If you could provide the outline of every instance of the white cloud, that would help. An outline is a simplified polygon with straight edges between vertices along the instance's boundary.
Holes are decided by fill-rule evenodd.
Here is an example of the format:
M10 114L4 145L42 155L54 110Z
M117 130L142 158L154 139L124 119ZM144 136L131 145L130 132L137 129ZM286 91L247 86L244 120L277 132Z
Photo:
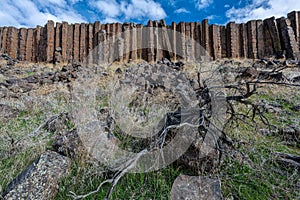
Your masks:
M101 20L105 23L106 22L112 22L128 20L140 20L144 18L155 19L153 20L165 18L166 14L164 10L161 6L162 5L158 3L153 0L134 0L117 2L116 0L95 0L91 2L90 1L90 5L96 9L101 13L103 20Z
M144 21L148 19L152 19L155 20L165 18L167 15L158 0L89 0L91 1L83 0L1 0L0 19L0 26L30 27L34 27L37 25L43 25L47 23L47 20L52 20L56 22L66 21L70 23L75 23L86 22L85 18L92 20L100 20L104 23L132 21ZM75 10L74 4L79 3L77 2L84 1L88 3L83 8L87 10ZM89 13L90 10L93 14Z
M196 0L195 4L196 2L196 8L199 10L201 10L210 6L213 2L213 0Z
M277 17L285 16L290 12L294 10L300 10L300 1L298 0L252 0L251 4L248 5L242 8L237 8L233 7L228 10L227 9L226 15L229 19L231 21L236 21L237 23L246 22L253 19L263 19L274 16Z
M72 5L82 1L84 0L69 0L69 1Z
M120 13L120 5L115 1L117 0L100 0L92 2L91 1L91 5L97 9L97 10L101 12L101 14L107 17L112 18L117 17Z
M38 4L38 6L46 7L57 6L62 7L66 6L67 2L66 4L65 0L34 0L31 2Z
M225 3L224 8L229 8L231 6L227 4L226 5Z
M116 18L107 17L103 20L101 20L101 23L105 23L103 24L108 23L117 23L121 21Z
M182 13L189 13L191 12L184 8L180 8L176 10L173 12L178 14Z
M0 19L0 26L5 26L28 27L34 27L37 25L44 25L48 20L52 20L56 22L61 21L67 21L71 23L85 21L83 17L70 8L68 8L66 2L63 0L50 0L44 1L40 0L34 1L36 0L2 0L1 4Z
M215 19L217 16L215 15L210 15L206 17L206 19L211 20Z
M125 19L138 19L147 18L156 20L157 19L161 19L166 17L166 14L164 10L159 3L156 2L152 0L131 0L131 2L129 3L122 1L120 5L122 11L125 17Z

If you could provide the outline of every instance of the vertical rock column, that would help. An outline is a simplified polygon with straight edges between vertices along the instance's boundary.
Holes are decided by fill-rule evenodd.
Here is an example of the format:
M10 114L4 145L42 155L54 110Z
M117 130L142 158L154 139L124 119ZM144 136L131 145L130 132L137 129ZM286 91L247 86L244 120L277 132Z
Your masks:
M117 61L122 62L123 62L124 50L124 40L122 36L123 36L122 29L122 24L118 23L116 25L116 31L117 35L116 42L116 47Z
M186 61L191 62L193 59L193 38L191 36L191 23L185 23L185 45L186 53L185 51L186 57Z
M300 12L294 11L290 13L288 13L288 19L290 20L292 28L293 28L295 34L295 38L298 43L299 48L300 46Z
M172 49L173 53L171 59L174 61L178 60L177 59L177 47L176 49L177 41L176 43L177 39L177 33L176 26L177 26L175 22L172 22L171 29L171 41Z
M220 30L221 46L221 56L222 58L226 58L227 56L227 46L226 27L224 26L220 26Z
M221 59L222 55L221 48L221 40L220 31L220 27L216 25L211 25L212 46L213 50L213 57L215 60L220 59Z
M199 23L200 22L195 22L194 25L194 35L195 49L195 53L194 57L196 61L201 59L202 50L201 41L201 27Z
M231 58L238 58L239 56L239 43L238 30L236 24L233 22L229 22L226 27L227 35L227 56L229 56Z
M80 45L79 54L79 62L83 62L86 58L86 37L87 39L86 34L86 25L85 23L81 23L80 26L80 37L79 41L80 41L79 47Z
M190 30L191 46L191 61L195 61L195 44L196 46L195 37L195 23L191 23L189 24L190 26Z
M124 45L124 61L127 62L129 61L130 53L130 46L131 48L130 41L130 24L128 23L124 23L122 29L123 33Z
M148 30L146 32L145 42L149 44L146 44L148 48L147 49L147 61L150 62L154 62L154 34L153 23L150 19L150 21L148 21Z
M7 52L10 57L14 59L18 58L17 57L18 43L19 38L18 37L18 29L14 27L10 27L8 28L7 39Z
M154 43L155 49L154 47L155 57L155 61L159 60L163 57L162 48L162 38L161 27L159 23L155 20L153 23L154 31Z
M62 61L64 62L68 62L68 56L67 58L68 48L68 23L66 22L62 22L61 31L62 32L61 39L61 43L62 53L61 51L62 57Z
M48 23L47 22L45 29L46 27L46 62L53 62L54 50L54 22L51 20L49 20Z
M211 56L212 56L210 45L209 36L209 27L208 20L206 19L202 21L202 45L205 49L210 57Z
M257 36L256 25L256 21L254 20L247 22L247 29L248 45L248 58L257 59Z
M103 25L102 23L101 28L99 35L100 36L99 49L99 54L100 64L103 64L108 62L108 52L109 48L107 46L107 31L106 33L107 29L107 27L104 23Z
M59 63L62 62L62 28L61 23L57 22L56 24L55 31L55 41L54 52L55 50L54 55L54 61L55 63Z
M130 59L135 60L137 59L137 32L136 25L134 23L130 23L130 46L131 44L130 52L131 50L130 55Z
M99 50L100 36L100 32L99 34L101 27L100 23L101 22L97 21L94 23L93 34L93 64L100 64L98 63L99 61Z
M26 60L29 61L37 62L41 61L40 51L41 41L41 36L42 28L41 26L37 26L34 30L30 30L30 28L27 33L26 51Z
M87 64L89 65L93 64L93 59L94 55L93 50L94 52L93 45L93 24L89 23L91 24L88 24L87 31L88 40L87 45Z
M2 37L3 31L3 27L0 27L0 53L2 53Z
M177 28L178 33L177 48L177 53L178 57L177 58L185 60L186 58L186 43L185 36L186 38L185 31L185 24L184 22L180 22L178 25L178 30Z
M264 42L264 35L263 30L264 32L263 25L263 21L261 20L257 20L256 22L257 38L257 57L259 58L263 58L265 55L264 49L265 51Z
M239 29L240 41L239 40L240 46L240 57L245 58L249 57L248 56L248 43L247 32L247 28L245 23L243 23L239 25Z
M161 26L162 38L163 57L168 58L170 60L172 60L173 54L172 46L171 41L172 41L171 37L172 37L170 29L172 27L167 27L165 20L161 20L160 22Z
M108 57L109 55L109 63L110 63L116 60L115 51L115 24L113 23L114 24L109 24L107 27L108 31L107 29L107 35L108 39L107 37L109 43L107 44L109 48L108 53L109 53Z
M281 45L277 23L274 16L271 18L266 19L263 21L264 25L264 33L265 41L264 39L265 45L265 53L268 55L279 55L279 54L281 50Z
M160 23L162 24L161 30L162 28L162 33L163 47L164 51L163 52L163 57L168 58L170 60L174 60L173 57L173 50L171 42L172 38L171 28L170 26L166 26L166 24L164 20Z
M277 18L278 28L280 31L280 36L282 48L286 51L286 57L289 58L295 59L296 58L300 58L299 53L299 47L297 42L296 41L294 32L291 26L290 20L283 17L278 19Z
M66 58L66 62L72 62L73 56L73 40L74 32L74 28L73 24L69 25L68 26L67 42Z
M1 46L2 50L1 48L2 53L7 53L7 47L6 43L7 37L8 28L6 27L3 28L2 37L2 45Z
M78 61L77 62L79 61L79 57L80 41L80 24L76 23L74 26L74 30L73 45L73 57L74 61Z
M25 60L26 45L26 41L27 31L25 28L21 28L19 31L19 43L18 50L19 48L18 56L18 60L22 60L21 61Z
M143 26L142 24L138 24L137 27L137 38L136 36L137 40L137 59L141 60L142 59L143 43Z
M56 24L55 31L55 51L58 47L59 48L63 47L61 45L62 31L61 27L61 23L57 22Z
M27 35L25 53L25 60L28 61L37 61L37 56L35 53L39 48L38 42L40 37L40 32L37 31L41 29L38 26L35 30L31 29L27 29ZM38 32L38 36L37 38L37 34Z

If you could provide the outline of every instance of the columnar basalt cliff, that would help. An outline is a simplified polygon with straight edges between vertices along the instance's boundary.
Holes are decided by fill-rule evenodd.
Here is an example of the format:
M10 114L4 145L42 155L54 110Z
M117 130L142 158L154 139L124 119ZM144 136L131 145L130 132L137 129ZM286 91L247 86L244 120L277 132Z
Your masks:
M287 18L283 18L275 19L274 17L263 20L253 20L246 23L238 24L234 22L230 22L226 26L210 25L207 20L203 20L201 23L197 22L189 23L181 22L177 24L166 25L165 20L157 21L149 21L146 26L139 24L129 23L101 24L98 21L93 24L78 23L74 24L68 24L67 22L57 23L50 21L43 27L30 28L0 27L0 43L1 53L7 53L11 58L23 61L38 62L80 62L84 61L88 63L106 63L116 61L127 62L131 60L142 59L151 62L167 57L171 60L184 60L188 61L201 58L201 50L200 45L204 48L211 58L215 59L228 58L246 58L255 59L272 56L282 56L293 59L300 59L300 12L295 11L288 14Z

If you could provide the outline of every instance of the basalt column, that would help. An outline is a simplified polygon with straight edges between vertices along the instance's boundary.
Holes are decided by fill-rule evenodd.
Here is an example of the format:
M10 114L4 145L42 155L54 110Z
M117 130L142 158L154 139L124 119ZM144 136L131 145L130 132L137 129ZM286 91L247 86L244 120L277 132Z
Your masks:
M118 23L117 23L115 27L116 27L117 38L116 39L116 49L117 57L117 61L121 62L125 61L123 60L124 56L124 40L122 36L123 35L122 30L122 24Z
M199 60L201 59L201 55L203 54L202 50L201 41L201 26L199 22L195 22L194 25L195 26L194 30L194 34L195 50L195 60Z
M291 21L291 25L294 31L296 41L298 42L298 46L300 47L300 14L299 10L298 12L296 11L294 11L288 14L288 19Z
M62 35L61 36L61 47L62 51L61 53L62 57L62 61L65 62L66 62L70 59L67 57L68 53L68 24L67 22L63 22L61 28Z
M100 36L99 31L100 33L101 26L99 21L97 21L94 23L93 34L93 63L96 64L100 64L99 61L99 50Z
M8 28L6 27L3 28L2 36L2 40L0 41L2 41L1 48L2 53L7 53L7 48L6 44L7 36Z
M257 59L257 38L256 21L254 20L247 22L247 29L248 45L248 58Z
M240 57L239 52L239 31L237 25L233 22L229 22L231 23L227 24L226 31L227 29L227 56L229 56L231 58L238 58Z
M54 22L50 20L46 25L45 29L46 37L46 60L44 61L49 62L53 62L54 50Z
M79 47L80 43L79 41L80 39L80 24L77 24L77 22L74 26L74 31L73 35L74 33L73 40L73 57L74 61L79 61L79 53L80 45Z
M135 60L137 59L137 51L138 47L137 40L137 32L136 25L134 23L130 23L130 42L131 46L130 59Z
M18 43L18 29L13 27L9 27L8 29L7 38L7 42L6 47L7 45L7 51L8 55L14 59L18 58L17 57Z
M279 33L281 41L281 45L284 51L285 49L286 53L286 57L289 58L295 59L296 58L300 58L299 53L299 47L297 42L296 41L294 32L291 26L291 24L290 20L283 17L276 20L277 22L278 28L280 31Z
M205 49L210 57L211 56L212 56L210 45L209 36L209 27L208 20L206 19L202 21L202 45Z
M124 58L125 62L128 62L129 61L130 53L131 44L130 43L130 25L129 23L125 23L122 28L123 33L124 45Z
M265 47L264 46L264 36L263 21L261 20L257 20L256 22L257 38L257 57L259 58L263 58L265 54L264 51Z
M186 58L186 47L185 28L185 24L184 22L180 22L177 27L178 35L179 36L177 40L177 53L178 57L176 58L181 59L185 60Z
M108 36L107 29L107 25L103 24L101 26L100 34L99 32L100 38L99 50L99 54L100 62L101 64L109 62L108 61L108 56L109 46L107 45L108 43L107 34Z
M87 31L87 37L88 35L87 42L88 40L87 45L87 64L91 65L92 63L93 65L93 56L94 58L93 49L93 24L88 24Z
M162 52L162 48L161 44L162 44L161 30L161 26L158 22L158 21L155 20L153 23L154 31L154 47L155 57L155 61L160 60L163 56Z
M61 27L61 23L57 22L56 24L55 31L55 50L57 50L57 49L62 47L61 44L62 32Z
M160 23L161 24L162 40L163 53L163 57L170 59L168 60L173 60L172 43L171 45L172 37L170 29L171 31L171 26L167 26L165 21L163 20L161 20Z
M136 39L137 37L137 59L141 60L143 57L142 58L143 52L142 54L143 48L143 25L141 24L139 24L135 27L137 28L137 32L136 35L137 33Z
M39 47L38 41L39 41L40 36L40 32L37 31L41 29L39 28L38 28L34 30L32 29L27 29L26 38L25 58L26 61L37 61L38 55L35 54ZM38 36L37 38L37 34L38 32ZM35 55L34 57L32 56Z
M74 26L72 25L68 25L67 43L66 57L66 61L68 62L72 62L73 58L73 44L74 30Z
M21 28L19 31L19 38L18 51L18 55L17 59L22 61L25 60L26 45L27 31L25 28Z
M114 34L115 28L115 24L107 24L106 28L107 34L108 56L108 63L110 63L114 61L115 59L116 61L115 54L115 46L114 48L115 42L115 32Z
M79 54L79 62L83 62L86 58L87 53L86 50L86 26L88 26L84 23L81 23L80 26L80 37L79 41L80 41L79 47L80 45Z
M2 51L2 39L3 31L3 27L0 27L0 54Z
M171 42L173 54L172 57L173 59L171 60L176 61L177 59L177 45L176 47L177 43L177 32L176 28L177 24L174 22L172 22L171 29L171 41L173 42Z
M154 34L153 23L151 20L149 21L148 22L149 31L146 31L146 33L145 42L148 43L147 46L147 61L150 62L154 62Z
M221 48L221 40L220 31L220 27L216 25L211 25L210 30L211 28L211 37L213 53L213 57L215 60L220 59L221 59L222 55Z
M239 40L240 46L240 56L244 58L247 58L248 54L248 41L247 32L247 28L245 23L243 23L239 25L239 29L240 41Z
M55 63L59 63L62 62L62 33L61 23L56 23L55 32L55 46L54 61Z
M226 58L227 56L227 46L226 31L226 27L224 26L220 26L220 30L221 42L221 54L222 58Z
M194 51L195 47L194 40L194 25L193 27L192 23L185 23L185 28L186 44L186 60L189 61L193 61L194 59Z
M275 17L271 17L273 18L266 19L263 21L264 27L264 35L265 41L264 39L265 47L265 54L270 56L271 55L277 55L281 54L281 44L279 35L279 31L277 25L277 21L276 23Z

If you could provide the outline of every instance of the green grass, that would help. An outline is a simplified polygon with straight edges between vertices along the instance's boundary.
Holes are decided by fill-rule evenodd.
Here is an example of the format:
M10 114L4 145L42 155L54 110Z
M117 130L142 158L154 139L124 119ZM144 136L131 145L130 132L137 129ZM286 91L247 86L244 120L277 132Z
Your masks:
M276 158L272 153L277 152L288 153L296 155L300 155L299 146L288 145L282 141L282 136L277 134L268 136L262 135L258 133L258 129L263 128L267 129L268 127L262 123L258 116L253 119L257 122L255 127L251 119L244 119L248 123L238 120L228 126L225 130L232 139L237 142L235 145L236 150L247 156L241 160L235 159L231 156L227 154L220 171L224 196L229 198L251 200L260 199L264 200L271 199L297 199L300 195L299 185L300 181L299 171L292 167L283 166L276 162ZM280 98L271 96L273 94L264 93L263 95L253 96L252 99L253 102L261 101L263 98L265 102L272 103L279 103L286 112L280 114L272 113L263 113L271 124L281 128L290 125L297 125L297 120L299 123L299 115L290 109L297 103L297 100L291 101L285 101ZM237 104L236 106L240 112L245 113L247 109L243 106ZM297 99L299 97L293 97Z
M222 163L217 170L213 169L211 173L194 171L173 164L165 168L155 172L136 174L127 174L121 178L112 193L112 199L170 199L170 193L173 182L179 174L210 176L220 178L224 197L229 198L250 200L259 199L265 200L274 199L299 199L300 194L299 190L300 180L299 171L291 167L287 167L277 163L273 153L280 152L300 155L299 145L291 145L284 142L280 134L268 136L262 135L257 130L268 128L257 115L254 119L256 124L249 119L245 123L239 120L225 128L225 132L234 142L234 151L247 156L238 159L230 152L224 153ZM29 138L23 146L13 146L13 143L21 139L25 140L27 134L31 133L43 122L53 115L70 111L72 107L69 103L69 97L63 93L58 92L45 97L51 104L35 108L35 101L30 108L21 111L18 117L0 122L0 188L5 188L14 178L37 158L44 151L51 148L54 133L50 133L44 138L39 137ZM101 167L76 160L72 163L71 173L61 180L55 200L73 199L69 196L71 190L79 195L88 193L95 190L102 181L111 178L113 174ZM300 98L298 94L287 96L285 89L279 91L266 88L260 88L257 94L250 98L252 102L264 101L270 104L275 103L279 104L285 112L279 113L263 113L271 124L282 128L288 125L299 125L299 112L294 112L291 108L300 103ZM121 142L119 147L133 151L139 151L148 141L141 141L122 133L115 125L115 135ZM110 106L109 94L105 94L96 97L95 102L88 102L97 110ZM104 199L111 184L105 184L98 193L91 195L86 199ZM66 121L67 130L76 128L75 124L71 121ZM247 110L247 106L235 105L238 111L245 113ZM146 108L141 108L141 112L147 116L152 111Z
M188 172L174 165L171 165L166 168L159 171L147 173L130 173L122 177L114 189L111 198L112 199L170 199L170 193L172 185L177 176L183 173L187 174ZM74 163L72 170L71 175L67 177L62 180L60 189L56 197L57 200L72 199L69 195L69 191L73 191L78 195L87 193L95 190L102 181L109 179L108 175L102 174L101 172L102 170L90 165L85 165L80 167L80 164ZM108 184L104 185L99 192L90 196L85 199L104 199L110 186L109 182Z

